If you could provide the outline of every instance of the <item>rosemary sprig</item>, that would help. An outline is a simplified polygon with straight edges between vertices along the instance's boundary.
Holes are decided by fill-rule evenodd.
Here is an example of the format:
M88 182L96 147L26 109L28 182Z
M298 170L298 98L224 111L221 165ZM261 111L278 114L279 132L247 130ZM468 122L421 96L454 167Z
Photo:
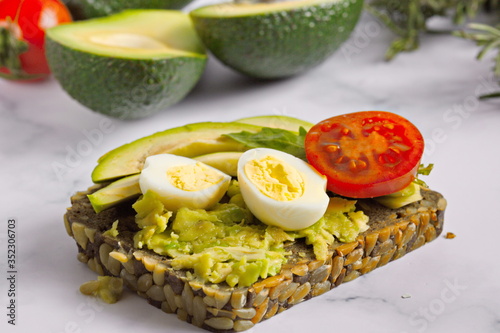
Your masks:
M391 44L386 52L385 59L390 60L400 53L412 51L418 48L420 35L430 31L427 25L427 20L434 16L450 17L455 25L461 25L467 20L475 17L482 7L489 11L498 10L500 6L500 0L382 0L368 0L365 4L365 10L370 13L381 21L398 36ZM454 35L474 41L481 49L477 56L478 61L491 51L496 50L497 54L495 58L494 73L500 82L500 23L496 26L490 26L485 24L471 23L468 31L449 31ZM480 99L500 97L500 92L479 96Z
M481 47L480 51L475 58L481 61L488 52L496 50L497 53L494 59L494 74L500 82L500 24L492 26L486 24L472 23L467 26L473 31L467 31L463 30L454 32L454 35L474 41L477 45ZM480 99L483 99L495 97L500 97L500 92L480 96Z
M474 41L475 41L478 46L482 47L476 58L481 61L487 53L492 50L496 49L498 53L495 60L494 72L496 76L500 77L500 23L496 26L491 26L484 24L472 23L468 25L468 29L476 30L474 31L467 31L463 30L454 32L454 35Z
M402 52L412 51L418 48L420 34L429 31L427 24L428 19L434 16L452 17L454 24L462 24L466 19L474 17L481 6L488 2L488 0L386 0L370 0L365 3L365 9L370 13L379 19L390 29L399 36L390 46L385 55L387 60L391 60L397 55ZM489 2L496 2L499 0L489 0Z

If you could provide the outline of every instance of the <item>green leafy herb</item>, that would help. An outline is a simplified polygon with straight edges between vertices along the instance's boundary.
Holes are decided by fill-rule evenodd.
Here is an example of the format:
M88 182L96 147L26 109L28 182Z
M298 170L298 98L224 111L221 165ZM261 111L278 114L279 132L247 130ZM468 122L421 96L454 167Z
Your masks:
M422 164L420 164L417 172L417 178L414 179L414 183L415 183L423 187L428 187L426 183L420 179L419 180L418 175L424 175L426 176L430 174L434 166L435 165L431 163L426 166Z
M418 175L429 175L432 170L434 166L435 165L431 163L426 166L422 164L420 164L417 172Z
M402 52L409 52L418 49L421 34L433 32L450 33L457 36L475 41L482 48L476 57L479 61L486 53L496 49L498 53L495 59L494 73L500 84L500 25L493 26L485 24L473 23L468 26L472 31L440 31L433 31L428 24L429 19L436 16L450 18L453 24L460 25L466 21L474 19L483 9L487 13L495 15L500 8L500 0L381 0L366 0L364 9L379 20L398 36L390 45L385 56L386 60L390 60ZM500 97L500 91L480 96L481 99Z
M474 41L481 49L476 58L480 61L489 51L496 50L497 54L495 58L494 73L495 76L500 79L500 23L494 27L489 25L476 23L472 23L467 26L472 31L458 31L454 33L457 36ZM500 92L480 96L480 98L500 97Z
M475 17L479 9L483 5L488 2L494 3L498 0L489 1L485 0L403 0L399 1L389 0L370 0L365 5L365 9L374 16L381 20L386 26L399 36L391 45L386 54L386 59L390 60L401 52L405 52L412 51L418 48L420 33L429 32L427 22L431 17L438 16L444 17L450 16L455 24L462 24L466 19Z
M237 133L232 133L225 135L243 144L249 148L270 148L285 152L305 160L305 151L304 146L305 136L307 132L303 127L299 127L299 132L297 133L282 129L264 127L260 132L254 133L244 131Z

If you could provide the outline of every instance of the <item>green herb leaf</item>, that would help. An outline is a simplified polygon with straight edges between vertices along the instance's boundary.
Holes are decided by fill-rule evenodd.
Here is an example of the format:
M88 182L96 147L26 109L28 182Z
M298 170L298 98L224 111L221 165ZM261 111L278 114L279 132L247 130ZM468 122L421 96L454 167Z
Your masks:
M491 26L484 24L472 23L468 25L469 30L456 31L453 35L474 41L481 48L476 57L478 60L482 60L486 54L492 51L497 53L494 59L495 62L493 71L496 78L500 78L500 23L495 26ZM478 97L482 99L498 97L498 92L493 94L485 95Z
M420 179L419 180L418 175L425 175L425 176L429 175L432 170L434 166L435 165L431 163L426 166L425 166L422 164L420 164L417 172L417 178L415 178L413 182L422 187L428 188L426 187L428 187L426 183Z
M288 153L302 159L306 160L304 146L305 136L307 132L303 127L300 127L298 134L284 129L263 127L261 131L256 133L252 133L245 131L237 133L232 133L225 135L243 144L249 148L269 148L274 149Z
M422 164L420 164L417 172L418 175L429 175L432 170L434 166L435 165L431 163L426 166L425 166Z
M408 0L404 1L384 0L366 0L364 7L366 11L378 19L391 30L399 36L391 45L386 54L386 59L390 60L400 53L412 51L418 49L420 36L421 34L433 31L427 24L430 19L435 16L450 17L456 25L462 24L467 19L475 17L487 0ZM498 0L491 0L490 2L498 3Z

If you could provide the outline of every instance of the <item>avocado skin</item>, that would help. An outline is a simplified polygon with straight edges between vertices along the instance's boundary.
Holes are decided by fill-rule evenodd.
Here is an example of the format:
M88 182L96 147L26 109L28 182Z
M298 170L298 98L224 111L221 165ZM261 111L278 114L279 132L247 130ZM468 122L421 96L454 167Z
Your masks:
M181 9L193 1L194 0L70 0L66 2L66 4L70 10L75 20L83 20L92 18L108 16L122 11L128 9Z
M52 72L63 88L71 97L90 109L114 118L125 119L134 119L146 117L177 103L189 93L201 77L206 64L206 57L179 57L160 59L138 59L112 58L75 50L69 47L62 45L47 37L46 42L46 55Z
M202 41L214 56L226 65L247 76L264 79L274 79L292 76L303 72L318 65L335 52L348 37L358 22L363 6L363 0L346 0L335 2L330 2L293 9L247 16L231 17L204 17L196 15L196 10L190 14L196 30Z

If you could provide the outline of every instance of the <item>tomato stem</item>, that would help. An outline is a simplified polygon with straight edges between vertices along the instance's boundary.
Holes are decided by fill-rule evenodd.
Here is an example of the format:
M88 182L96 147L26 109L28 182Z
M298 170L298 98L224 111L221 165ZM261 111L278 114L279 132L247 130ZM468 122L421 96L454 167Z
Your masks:
M15 32L13 24L8 17L6 22L6 26L0 26L0 68L6 68L12 77L26 78L28 74L23 70L20 58L20 55L28 51L29 47L28 43L17 38Z

